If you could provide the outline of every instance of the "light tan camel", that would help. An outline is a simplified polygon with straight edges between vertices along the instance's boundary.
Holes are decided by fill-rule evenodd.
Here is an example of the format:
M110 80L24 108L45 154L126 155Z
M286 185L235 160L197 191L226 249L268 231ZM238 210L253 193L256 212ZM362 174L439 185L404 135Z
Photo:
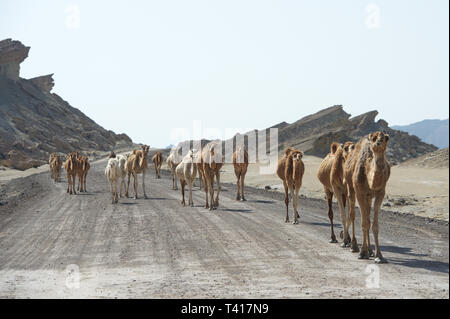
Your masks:
M64 167L66 171L66 175L68 180L68 184L67 193L72 194L76 194L75 185L76 178L77 174L80 169L80 164L77 158L77 154L74 152L72 152L67 154L66 159L64 165Z
M358 201L361 214L361 226L363 234L363 242L359 256L360 259L368 259L373 253L370 243L370 230L371 222L370 218L372 199L375 198L374 203L374 214L372 222L372 227L375 243L375 263L384 263L388 261L382 256L379 244L378 237L378 233L379 229L378 220L380 209L385 193L386 184L390 176L390 165L385 156L389 135L378 131L362 138L356 145L354 149L349 155L344 166L344 177L348 188L349 200L350 218L354 218L355 200L355 196Z
M170 170L171 170L172 182L172 187L173 191L178 189L177 184L176 169L177 165L181 162L182 159L178 152L178 148L171 151L166 161Z
M243 145L238 145L236 149L232 156L232 160L234 168L234 170L237 180L236 185L237 183L237 193L236 200L246 201L244 194L244 181L248 166L248 153Z
M337 199L340 211L341 221L344 228L343 235L344 240L343 247L350 245L350 240L348 234L347 221L345 208L347 200L347 190L343 180L343 164L348 154L354 148L354 143L350 142L346 142L343 146L337 142L333 142L330 147L330 153L324 158L319 167L317 175L319 181L323 184L328 206L328 215L330 220L331 230L331 234L330 243L337 243L336 237L334 233L332 202L333 195L335 195Z
M282 158L278 161L277 170L277 174L281 180L282 179L285 192L286 216L285 222L289 222L288 210L289 198L289 191L292 197L294 212L294 220L293 224L298 224L298 220L299 216L298 211L298 195L302 184L302 180L304 172L304 165L302 161L303 152L302 151L290 148L287 148Z
M180 179L182 198L181 204L185 207L185 198L184 194L185 190L185 186L188 185L189 189L189 201L188 205L192 207L194 206L192 195L192 189L193 185L197 172L197 166L194 162L194 157L197 151L195 149L189 151L187 155L183 158L182 162L176 167L176 174Z
M128 175L127 188L126 192L125 197L129 197L129 192L130 178L133 174L134 182L134 199L138 198L137 192L138 184L137 175L142 173L142 183L144 198L147 198L145 187L145 176L147 168L147 157L149 149L149 146L143 145L141 150L134 150L132 155L129 156L126 163L126 170Z
M161 152L156 152L154 156L152 157L152 161L154 164L156 176L159 180L160 178L160 171L162 164L163 161L162 154Z
M206 145L202 150L201 156L202 168L201 172L203 175L204 184L204 188L206 196L206 201L205 208L209 208L209 210L215 210L219 205L219 195L221 190L220 181L220 170L223 165L223 157L219 143L221 142L213 141ZM218 179L217 180L217 193L214 201L214 178ZM208 199L208 192L210 199L210 204L209 206Z

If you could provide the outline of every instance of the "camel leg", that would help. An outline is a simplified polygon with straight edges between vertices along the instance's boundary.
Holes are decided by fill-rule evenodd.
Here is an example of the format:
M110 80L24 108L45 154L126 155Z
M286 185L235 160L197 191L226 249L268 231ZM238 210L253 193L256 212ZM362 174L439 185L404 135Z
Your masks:
M298 211L299 196L300 186L296 186L294 191L295 191L294 195L295 197L293 201L294 207L294 220L293 224L297 224L299 223L298 220L300 217Z
M145 185L145 173L146 175L145 169L142 173L142 184L144 196L145 200L146 199L148 198L146 194Z
M337 240L334 231L334 225L333 221L334 215L332 208L332 201L333 193L330 191L326 189L325 188L326 199L327 197L328 209L328 216L330 221L331 229L331 237L329 241L331 243L337 243Z
M374 213L372 225L372 229L374 237L375 245L375 263L387 263L387 261L382 255L381 250L379 244L378 236L379 228L378 220L380 208L385 194L384 191L379 191L381 192L377 193L375 198L374 205Z
M134 192L135 194L134 199L138 199L137 188L138 186L137 173L133 172L134 182Z
M285 191L285 197L286 213L286 217L285 222L288 223L289 223L288 207L289 203L289 193L287 184L285 180L283 180L283 184Z
M298 213L296 211L296 206L295 208L296 202L294 190L294 186L293 184L288 182L288 188L291 199L293 205L294 213L294 220L293 224L298 224L298 220L297 219Z
M221 191L220 178L220 170L219 170L214 174L216 175L217 185L217 192L215 202L215 206L218 207L219 205L219 195Z
M241 199L242 201L246 201L244 194L244 186L245 172L243 173L241 173Z
M216 209L216 203L214 201L214 174L215 173L211 172L209 177L210 181L209 193L210 197L210 210L212 210Z
M128 198L129 196L129 190L130 182L131 172L128 172L128 176L127 185L125 196L126 197Z
M72 184L73 192L76 196L77 192L76 194L76 175L74 175L76 174L72 175Z
M69 192L71 183L70 176L68 173L66 173L68 182L67 191L65 192L69 193L71 192Z
M350 247L350 242L351 242L348 230L348 226L345 209L345 203L346 199L345 196L340 189L334 189L334 193L335 193L337 199L340 212L341 222L343 228L343 242L340 246L344 248L346 247Z
M351 250L353 252L359 252L359 248L357 242L355 234L355 193L353 189L349 189L349 203L348 207L349 213L349 217L348 222L350 223L351 221L352 229Z
M194 181L193 178L189 183L189 204L192 208L194 206L192 194L192 190Z
M185 181L181 179L180 178L181 190L182 196L182 200L181 202L182 206L186 206L185 201L184 192L185 194Z
M239 201L240 199L240 179L241 177L239 172L237 171L239 170L235 170L235 174L237 178L237 191L236 200Z
M112 198L112 204L114 204L114 192L113 185L112 181L110 177L108 177L108 181L110 186L110 191Z
M208 198L208 190L209 186L208 188L209 183L207 177L204 175L203 174L204 180L204 188L206 197L206 201L205 208L209 209Z
M87 192L86 183L87 175L87 171L83 178L83 183L84 183L83 185L84 187L83 186L84 192Z
M361 214L361 227L363 234L363 242L360 253L358 259L369 259L369 246L368 237L370 226L370 205L369 196L366 194L356 194L360 208Z

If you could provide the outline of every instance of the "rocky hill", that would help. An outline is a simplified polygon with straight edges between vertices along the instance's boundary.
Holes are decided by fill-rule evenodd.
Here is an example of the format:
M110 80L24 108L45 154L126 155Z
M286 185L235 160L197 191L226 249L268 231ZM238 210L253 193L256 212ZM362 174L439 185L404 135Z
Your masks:
M428 153L417 158L412 159L404 162L398 166L405 167L414 167L437 168L449 168L449 147L442 149L440 149L434 152Z
M7 40L0 41L0 164L9 167L20 169L25 169L46 163L50 153L55 152L67 153L74 150L83 151L90 151L94 150L105 151L119 147L133 146L131 139L126 134L117 134L103 128L56 94L50 92L54 85L52 74L28 79L20 78L20 63L27 57L30 48L17 41Z
M422 140L427 143L432 144L440 148L445 148L449 146L449 119L443 120L431 120L429 119L403 126L392 126L393 129L408 132L409 134L418 136Z
M381 119L375 122L378 111L372 111L353 117L344 111L342 105L337 105L322 110L290 124L285 122L272 126L272 128L278 128L279 153L289 146L295 147L305 152L306 154L324 157L329 151L330 144L335 141L342 143L346 141L356 141L374 131L382 131L390 135L390 139L387 154L388 159L393 165L421 155L437 150L436 146L425 143L416 136L412 136L405 132L394 130L389 127L387 122ZM247 146L247 135L254 132L257 137L261 131L254 131L243 134ZM236 140L236 135L233 139L234 144ZM267 136L269 131L266 128ZM267 144L269 144L268 137Z

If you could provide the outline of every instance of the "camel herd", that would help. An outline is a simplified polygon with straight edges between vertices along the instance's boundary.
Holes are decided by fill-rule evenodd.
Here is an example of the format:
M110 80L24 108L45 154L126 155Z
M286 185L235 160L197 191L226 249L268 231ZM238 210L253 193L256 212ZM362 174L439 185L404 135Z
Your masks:
M359 259L365 259L374 256L376 264L387 262L381 252L378 239L378 220L380 209L385 193L386 184L390 175L390 165L385 156L389 135L379 132L374 132L360 139L357 143L349 142L342 144L333 141L330 147L330 153L323 159L317 173L318 180L323 184L331 228L330 243L338 243L334 231L332 202L333 196L337 199L343 230L340 235L343 247L350 247L352 252L359 252ZM166 160L172 177L172 189L176 190L178 178L181 185L181 204L186 207L185 190L187 185L189 192L188 206L194 206L192 190L197 176L205 194L205 209L214 210L219 206L220 184L220 174L224 161L220 142L214 141L197 150L191 148L183 158L179 153L179 149L172 150ZM149 146L144 145L140 148L119 156L111 151L105 171L112 196L112 203L117 203L122 194L122 189L125 189L125 197L129 197L129 190L131 175L133 176L134 198L137 199L138 175L142 173L142 185L144 198L147 198L145 187L145 179ZM305 169L302 151L288 147L278 162L276 172L283 183L285 194L286 215L285 222L289 222L289 202L291 198L294 213L294 224L298 224L300 216L298 210L299 194ZM76 152L67 153L64 165L68 181L67 193L75 194L75 178L79 178L78 192L86 192L86 178L90 165L86 156L81 156ZM236 200L245 201L244 190L244 181L249 163L248 153L243 145L238 145L232 157L237 187ZM60 171L62 163L60 155L53 153L49 159L51 177L57 182L60 178ZM359 249L355 234L355 206L357 200L359 205L361 214L361 227L363 235L363 246ZM163 161L162 152L157 152L153 157L156 178L160 178L160 171ZM369 227L371 226L375 242L375 254L371 249ZM371 211L373 198L373 217L371 222ZM215 180L217 185L216 195L214 185ZM348 233L351 225L352 236Z
M76 177L78 177L78 192L87 192L86 187L86 180L88 172L90 168L89 160L87 156L80 156L78 152L71 152L66 155L64 163L62 163L61 155L57 153L52 153L49 158L49 165L52 179L54 179L57 183L60 179L61 166L64 164L64 169L66 170L66 174L68 181L67 193L72 194L76 194Z

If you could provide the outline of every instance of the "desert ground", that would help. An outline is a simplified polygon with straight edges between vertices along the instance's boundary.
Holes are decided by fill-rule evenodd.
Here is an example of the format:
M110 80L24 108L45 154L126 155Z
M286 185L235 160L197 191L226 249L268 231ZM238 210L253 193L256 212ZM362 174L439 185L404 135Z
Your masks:
M391 175L386 188L386 197L383 204L383 210L397 212L432 218L449 222L449 168L435 168L408 166L398 165L391 168ZM313 156L304 156L303 160L305 164L305 173L300 194L308 198L324 199L324 194L323 187L317 178L317 171L322 160L321 158ZM248 170L245 181L247 185L259 188L264 188L269 185L271 190L284 193L283 184L276 174L262 175L258 164L250 164ZM233 167L232 165L226 165L223 169L222 180L225 182L236 182Z
M146 188L150 199L143 199L141 186L139 199L120 199L118 205L113 205L104 173L106 159L93 162L87 181L87 193L69 196L66 192L65 173L61 183L54 183L46 170L23 177L0 180L0 298L11 298L235 298L449 298L449 242L448 222L383 210L380 220L380 240L383 253L390 263L377 266L372 260L358 260L357 255L337 244L329 244L329 223L325 202L310 195L319 185L311 184L315 173L309 168L313 159L305 158L307 173L300 203L300 225L285 224L283 194L254 187L246 187L247 202L235 202L235 185L228 183L223 184L219 208L212 212L203 208L205 195L197 186L193 190L195 207L182 207L180 191L171 190L170 174L163 169L161 179L156 179L151 163L146 179ZM249 174L248 183L257 186L268 185L266 177ZM335 232L340 232L338 210L335 206ZM231 167L225 165L223 174L225 180L233 180L229 175ZM357 212L357 236L360 245L359 213ZM12 173L0 170L0 176ZM393 181L391 192L397 190ZM280 183L273 179L273 186Z

